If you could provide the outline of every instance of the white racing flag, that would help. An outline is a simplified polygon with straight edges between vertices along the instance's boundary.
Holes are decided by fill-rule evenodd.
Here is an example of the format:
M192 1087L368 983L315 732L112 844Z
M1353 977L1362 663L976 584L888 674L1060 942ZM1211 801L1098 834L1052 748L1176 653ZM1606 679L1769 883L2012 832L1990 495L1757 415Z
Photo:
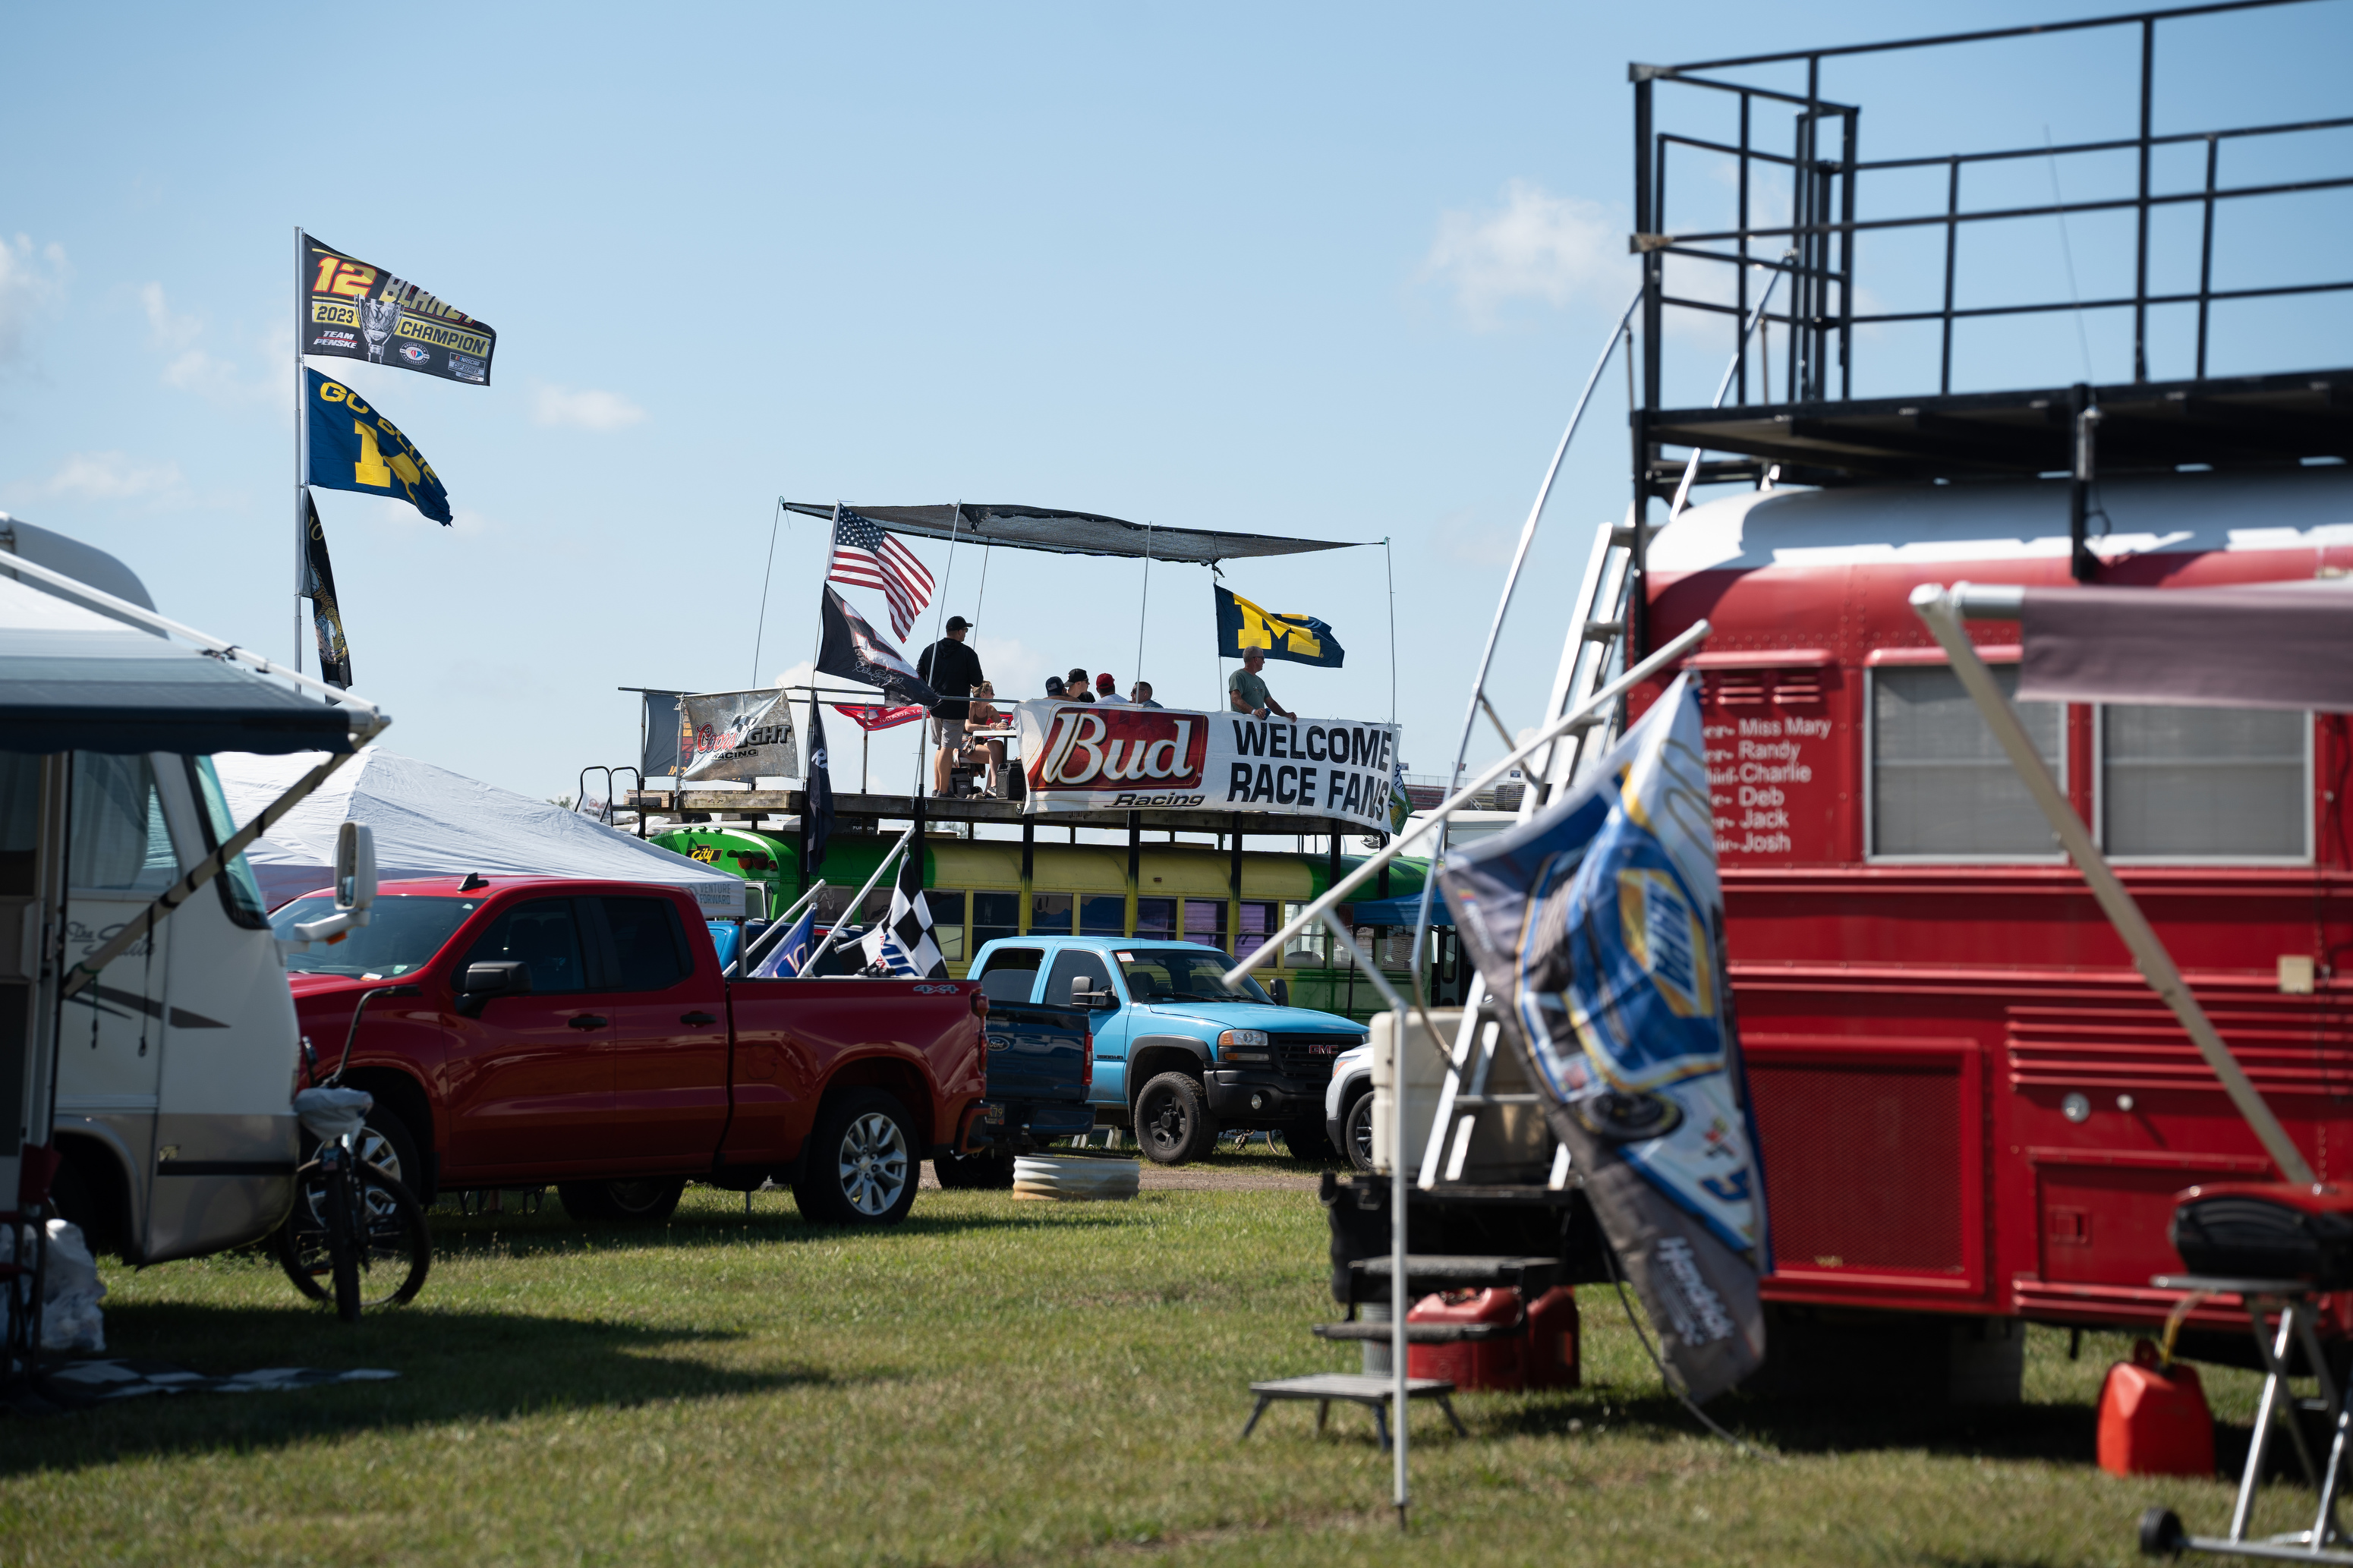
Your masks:
M933 920L922 887L921 847L911 847L902 864L888 918L862 939L861 949L870 965L882 965L893 974L925 979L946 979L945 961L934 939Z

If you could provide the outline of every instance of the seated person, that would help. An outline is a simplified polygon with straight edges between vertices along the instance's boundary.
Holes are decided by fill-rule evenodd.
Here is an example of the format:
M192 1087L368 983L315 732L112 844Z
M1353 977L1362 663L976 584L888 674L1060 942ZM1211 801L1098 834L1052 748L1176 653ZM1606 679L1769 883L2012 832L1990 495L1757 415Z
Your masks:
M983 796L1003 799L1001 783L1006 762L1006 742L1001 735L982 736L973 731L1002 727L1008 716L994 705L993 683L984 680L974 689L967 722L965 757L985 756L987 768Z

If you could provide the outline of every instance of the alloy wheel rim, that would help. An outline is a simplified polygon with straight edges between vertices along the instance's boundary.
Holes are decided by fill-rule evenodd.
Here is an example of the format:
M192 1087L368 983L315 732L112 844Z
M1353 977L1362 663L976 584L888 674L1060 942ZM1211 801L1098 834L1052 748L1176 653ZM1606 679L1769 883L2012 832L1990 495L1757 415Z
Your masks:
M905 1137L895 1120L880 1111L871 1111L854 1119L843 1133L839 1154L839 1178L845 1199L862 1215L877 1217L890 1211L899 1200L907 1184L910 1159Z

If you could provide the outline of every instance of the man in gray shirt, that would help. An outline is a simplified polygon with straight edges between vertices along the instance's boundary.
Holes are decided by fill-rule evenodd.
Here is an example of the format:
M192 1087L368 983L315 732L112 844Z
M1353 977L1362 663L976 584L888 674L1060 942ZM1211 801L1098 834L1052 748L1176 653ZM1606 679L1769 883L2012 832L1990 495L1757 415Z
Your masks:
M1229 677L1229 704L1231 710L1247 713L1263 720L1271 712L1294 721L1297 716L1274 700L1260 673L1264 664L1263 649L1252 647L1245 651L1242 667Z

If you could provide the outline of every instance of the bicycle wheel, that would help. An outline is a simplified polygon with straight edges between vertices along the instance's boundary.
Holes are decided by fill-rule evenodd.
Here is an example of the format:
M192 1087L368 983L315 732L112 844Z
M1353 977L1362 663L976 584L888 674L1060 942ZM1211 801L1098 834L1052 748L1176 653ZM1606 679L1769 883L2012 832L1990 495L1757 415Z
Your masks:
M423 1211L402 1184L375 1167L363 1164L358 1173L359 1245L349 1249L353 1287L351 1293L361 1310L406 1304L421 1290L431 1264L430 1239ZM328 1226L330 1182L315 1161L298 1171L294 1209L276 1236L280 1266L303 1295L322 1302L334 1301L348 1321L353 1313L344 1310Z

